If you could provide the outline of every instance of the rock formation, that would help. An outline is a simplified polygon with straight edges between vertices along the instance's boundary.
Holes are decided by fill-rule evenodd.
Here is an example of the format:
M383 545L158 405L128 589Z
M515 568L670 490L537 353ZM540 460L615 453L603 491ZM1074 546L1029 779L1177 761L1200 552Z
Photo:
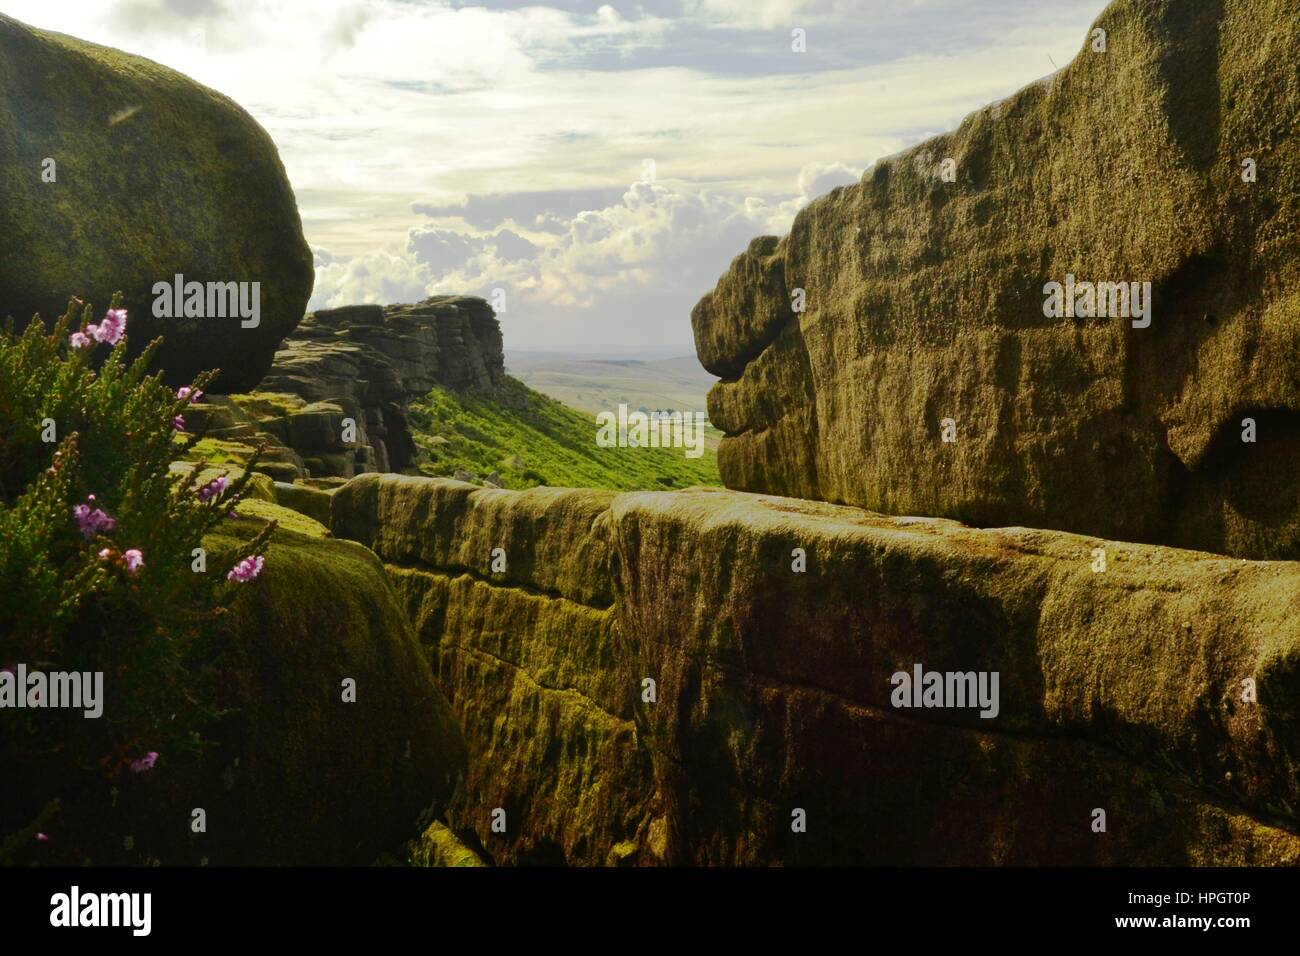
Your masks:
M1118 0L1101 15L1084 48L1066 69L966 118L959 128L878 163L857 183L816 200L798 215L787 238L757 238L692 313L700 361L722 379L709 396L710 419L725 432L718 463L727 487L855 504L885 513L945 516L981 526L1027 525L1260 558L1300 558L1300 296L1292 280L1300 266L1292 237L1300 227L1300 89L1283 67L1300 59L1300 33L1292 6L1273 0ZM1048 283L1152 283L1151 324L1119 314L1086 318L1088 293L1080 286L1075 318L1045 316Z
M302 317L313 283L313 267L293 195L277 152L267 133L235 103L178 73L145 59L59 34L37 30L0 15L0 319L8 313L23 325L38 311L47 321L61 314L74 294L104 310L115 291L124 291L134 349L141 349L158 334L166 339L156 361L172 385L187 384L199 371L221 368L214 390L229 392L253 389L268 369L277 345ZM260 315L257 327L244 327L239 318L155 318L153 284L172 281L179 273L189 282L260 282Z
M505 377L501 329L492 309L482 298L442 295L414 305L354 306L316 312L305 317L292 337L282 343L269 373L254 392L194 408L193 419L211 437L248 446L234 453L248 455L253 441L266 446L258 469L286 482L303 477L347 477L368 472L401 472L413 464L417 451L408 426L408 402L425 396L434 386L491 395ZM343 425L349 418L354 425L350 436Z
M269 519L280 521L262 576L236 600L230 625L236 665L225 674L233 710L219 736L222 780L202 790L209 801L210 837L206 845L193 847L213 864L316 865L365 864L418 831L418 822L444 808L464 767L465 745L457 723L423 660L409 624L374 555L350 542L326 539L325 529L269 503L242 502L241 517L204 542L214 554L233 553ZM343 679L356 681L356 703L343 702Z
M1094 571L1097 539L1047 531L977 531L948 520L890 518L843 506L722 491L639 493L481 489L451 480L366 475L337 490L332 505L332 531L370 546L382 558L465 733L469 754L465 782L447 812L451 828L497 863L997 863L1042 864L1300 863L1300 566L1247 562L1145 545L1107 545L1108 571ZM991 719L972 709L900 709L894 705L892 676L918 665L940 672L998 672L1001 704ZM490 829L495 808L507 811L506 833ZM807 832L792 832L792 813L806 812ZM1096 809L1106 813L1105 834L1092 830ZM806 570L795 571L794 549L803 549Z

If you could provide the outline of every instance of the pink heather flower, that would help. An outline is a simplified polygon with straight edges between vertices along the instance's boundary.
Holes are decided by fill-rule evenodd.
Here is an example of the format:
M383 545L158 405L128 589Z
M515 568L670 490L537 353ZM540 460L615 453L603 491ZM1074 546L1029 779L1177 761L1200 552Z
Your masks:
M201 390L195 389L190 386L182 386L176 392L178 399L183 400L188 399L190 403L198 402L204 394Z
M92 507L95 501L95 495L89 495L87 504L75 506L72 510L75 518L84 537L88 541L94 538L97 534L111 532L117 522L98 507Z
M134 761L130 764L131 771L138 774L152 770L158 757L158 753L151 751L144 756Z
M104 548L98 553L98 557L106 560L111 558L114 552L111 548Z
M144 566L144 561L142 553L139 549L129 549L124 552L123 556L126 562L128 572L132 574L136 573L140 568Z
M240 561L228 574L228 580L240 582L248 582L258 577L264 566L264 556L250 556Z
M185 418L181 415L176 415L172 421L172 426L175 431L185 431Z
M70 344L72 348L77 349L85 348L91 346L91 338L85 333L79 331L72 333L70 340Z
M235 495L230 502L231 508L227 516L229 518L234 518L238 516L238 513L236 509L241 497L240 495Z
M223 476L215 478L198 490L198 497L202 502L207 503L222 493L225 489L227 485L227 479Z
M49 839L48 835L42 832L38 832L35 837L38 842L48 842Z
M123 309L109 309L104 318L97 326L88 326L87 330L96 341L114 345L121 339L125 331L127 319L127 311Z

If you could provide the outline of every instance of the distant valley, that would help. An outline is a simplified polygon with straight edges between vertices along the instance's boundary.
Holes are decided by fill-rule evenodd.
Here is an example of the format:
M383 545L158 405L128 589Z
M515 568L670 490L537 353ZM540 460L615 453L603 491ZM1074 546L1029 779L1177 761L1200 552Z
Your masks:
M706 411L706 395L716 379L702 368L696 356L585 354L581 353L505 350L506 372L534 389L580 410L594 412L616 409L620 403L649 412L657 410Z

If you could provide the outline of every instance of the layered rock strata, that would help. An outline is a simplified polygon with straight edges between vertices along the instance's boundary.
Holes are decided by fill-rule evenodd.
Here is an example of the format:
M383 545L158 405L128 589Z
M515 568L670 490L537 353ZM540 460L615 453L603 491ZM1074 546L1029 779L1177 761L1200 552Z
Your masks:
M439 479L363 475L335 492L332 531L372 547L382 558L466 735L469 768L446 818L458 835L496 863L1243 863L1300 863L1300 568L1019 528L979 531L946 520L890 518L848 507L724 491L622 494L546 489L515 493ZM925 671L1000 675L997 716L982 718L977 707L895 707L895 673ZM491 827L497 810L504 810L505 833ZM807 831L792 828L799 810Z

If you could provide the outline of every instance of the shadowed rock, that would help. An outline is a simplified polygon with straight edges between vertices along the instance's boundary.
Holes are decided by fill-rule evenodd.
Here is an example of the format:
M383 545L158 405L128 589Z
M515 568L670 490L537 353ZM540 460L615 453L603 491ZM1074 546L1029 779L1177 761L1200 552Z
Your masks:
M1300 307L1293 236L1300 228L1300 147L1293 130L1300 90L1282 65L1300 61L1300 30L1291 5L1277 0L1119 0L1096 21L1107 34L1104 54L1088 43L1066 69L968 117L958 129L879 162L855 185L837 189L801 211L788 237L756 239L693 311L699 360L722 379L709 394L710 421L724 431L718 465L728 487L855 504L888 513L950 516L978 526L1022 524L1262 558L1300 556ZM1151 326L1135 329L1131 317L1046 317L1046 285L1077 281L1152 283ZM1247 417L1256 421L1257 442L1242 442ZM1258 181L1244 182L1246 159L1255 161ZM955 181L944 181L944 161L954 161ZM793 311L799 289L807 311Z
M61 315L73 294L91 302L100 316L116 290L125 293L131 347L138 352L159 334L166 340L156 360L171 385L188 384L199 371L221 368L211 391L230 392L253 388L269 368L278 343L301 320L313 283L313 266L292 191L274 144L265 131L233 101L152 61L63 35L37 30L0 15L0 316L11 315L23 326L38 311L47 321ZM190 282L260 282L260 325L244 329L239 318L155 318L153 284L172 281L177 273ZM56 162L54 182L43 181L45 159Z

